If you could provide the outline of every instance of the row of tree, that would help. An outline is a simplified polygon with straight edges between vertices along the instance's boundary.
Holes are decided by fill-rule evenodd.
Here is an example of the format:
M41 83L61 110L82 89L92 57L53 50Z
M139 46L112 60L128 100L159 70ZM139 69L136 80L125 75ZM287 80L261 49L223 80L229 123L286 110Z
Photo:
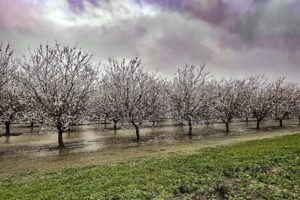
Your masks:
M204 62L199 68L189 64L177 71L172 80L167 80L156 74L150 73L144 70L142 61L138 58L124 60L109 59L104 68L103 73L99 73L99 64L95 65L92 61L92 55L78 48L56 43L54 46L41 45L34 51L29 50L29 54L21 59L15 58L10 45L0 45L0 116L6 127L6 135L10 135L10 125L14 119L19 118L30 120L32 125L34 119L57 127L59 147L64 147L62 134L68 129L70 124L86 118L97 118L113 121L115 130L119 121L129 122L136 129L136 140L140 140L140 129L146 121L154 124L160 119L171 117L182 123L188 124L192 135L192 125L202 122L208 122L212 120L219 120L225 124L227 134L231 122L238 118L255 118L257 122L257 128L260 128L260 122L268 117L279 121L280 126L283 126L283 120L289 117L297 116L300 124L300 89L297 84L288 82L283 77L273 82L269 81L263 76L253 76L242 79L217 80L207 71Z

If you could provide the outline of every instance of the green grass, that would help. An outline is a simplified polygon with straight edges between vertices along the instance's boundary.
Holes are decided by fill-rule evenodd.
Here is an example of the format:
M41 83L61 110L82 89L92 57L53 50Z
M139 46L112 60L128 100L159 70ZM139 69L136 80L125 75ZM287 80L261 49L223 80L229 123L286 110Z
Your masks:
M228 199L300 199L300 134L287 136L244 142L234 145L203 149L192 155L174 155L160 160L152 159L131 162L127 162L111 165L83 167L63 169L50 172L29 172L3 176L0 179L0 199L12 199Z

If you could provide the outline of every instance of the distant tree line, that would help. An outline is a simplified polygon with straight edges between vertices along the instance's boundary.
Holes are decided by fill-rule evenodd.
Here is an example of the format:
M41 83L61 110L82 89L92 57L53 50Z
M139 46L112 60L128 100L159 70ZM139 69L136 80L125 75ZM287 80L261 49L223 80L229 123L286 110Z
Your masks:
M172 80L168 80L156 74L145 71L143 62L138 58L118 60L110 58L106 64L94 64L90 53L85 52L76 46L72 47L55 43L55 45L41 45L34 51L29 50L29 55L22 58L16 58L10 45L0 44L0 117L6 128L6 135L10 136L10 125L15 119L20 118L29 122L32 126L36 120L57 127L59 147L64 147L63 134L71 124L83 119L102 119L112 121L116 130L120 121L130 123L136 132L136 139L140 141L140 130L144 123L152 123L154 127L158 120L165 118L173 118L184 124L188 124L191 135L193 125L217 120L225 124L227 134L230 130L230 125L234 119L255 119L259 130L261 121L268 119L278 120L279 126L283 126L283 121L288 118L298 117L300 126L300 87L295 83L290 82L283 78L271 82L264 76L252 76L241 79L225 79L217 80L208 72L204 63L197 67L193 65L187 65L176 72ZM105 67L100 74L99 66Z

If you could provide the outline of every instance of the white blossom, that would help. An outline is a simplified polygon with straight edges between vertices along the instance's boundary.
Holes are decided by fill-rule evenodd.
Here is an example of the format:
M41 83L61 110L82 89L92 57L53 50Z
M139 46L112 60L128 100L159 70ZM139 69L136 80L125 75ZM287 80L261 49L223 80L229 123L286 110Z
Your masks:
M57 43L54 46L42 45L34 52L30 52L30 57L25 59L19 72L19 80L26 92L27 96L41 113L48 123L55 125L58 131L59 139L59 146L64 147L62 136L63 132L67 130L70 123L79 119L86 111L88 101L94 90L93 85L97 77L97 72L91 62L91 55L75 47L64 46Z

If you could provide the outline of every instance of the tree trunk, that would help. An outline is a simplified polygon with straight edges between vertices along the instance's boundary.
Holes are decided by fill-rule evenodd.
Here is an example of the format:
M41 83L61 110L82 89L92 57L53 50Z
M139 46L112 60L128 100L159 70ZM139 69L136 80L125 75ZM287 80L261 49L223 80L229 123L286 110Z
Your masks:
M155 127L155 121L152 121L152 127Z
M225 123L226 127L226 134L229 134L230 130L229 127L229 123L227 122Z
M117 121L115 120L113 120L114 124L114 130L117 130Z
M298 117L299 121L299 127L300 125L300 116Z
M106 124L107 126L107 118L105 116L104 121L104 126L105 130L107 128Z
M283 127L283 120L281 119L279 119L279 124L280 122L279 126L282 127Z
M30 124L31 130L31 134L33 132L34 126L34 122L32 120Z
M261 120L257 119L257 124L256 128L259 129L260 129L260 121Z
M246 123L250 122L249 121L249 118L247 116L246 118Z
M188 123L189 127L189 135L192 135L192 124L190 119Z
M139 130L140 132L139 126L135 126L136 132L136 137L137 141L140 141L140 135Z
M6 121L5 123L6 129L6 133L5 134L6 136L10 136L11 132L10 134L10 126L11 122L10 121Z
M206 121L205 123L208 128L209 125L209 121Z
M137 141L140 141L140 129L138 124L137 124L133 121L131 121L132 125L135 127L136 133L136 137Z
M60 128L58 128L58 138L59 148L65 148L65 146L63 140L63 130Z

